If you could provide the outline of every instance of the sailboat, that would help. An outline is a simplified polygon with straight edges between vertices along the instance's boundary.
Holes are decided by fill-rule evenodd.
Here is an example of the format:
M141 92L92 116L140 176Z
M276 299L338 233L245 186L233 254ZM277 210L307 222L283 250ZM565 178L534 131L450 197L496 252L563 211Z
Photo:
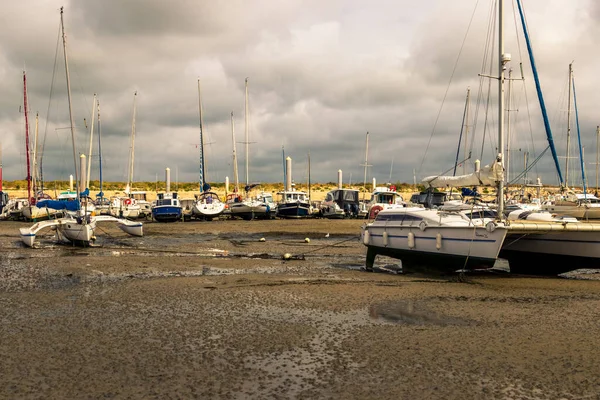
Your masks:
M398 206L380 210L374 221L363 226L361 235L363 244L367 247L366 270L372 270L377 255L384 255L403 260L403 270L420 269L424 266L448 272L454 271L458 268L469 269L493 266L498 256L508 231L508 227L505 221L501 219L503 215L504 179L503 156L504 118L504 93L503 89L505 65L510 61L510 56L504 53L503 38L503 0L498 0L499 31L498 100L499 105L498 130L498 148L499 152L494 163L472 173L459 176L436 176L428 177L423 180L429 187L497 186L498 210L497 219L475 219L463 212Z
M199 119L200 137L199 150L200 156L199 179L199 188L200 194L197 195L191 211L194 217L207 220L211 220L216 218L224 212L225 208L225 204L220 199L218 195L210 190L210 186L206 180L205 156L204 149L204 132L202 107L200 81L198 78L198 99Z
M116 222L120 229L133 236L143 236L143 229L142 224L109 216L93 216L87 213L87 195L90 191L85 186L85 180L86 160L85 155L81 154L79 170L77 166L74 125L71 101L70 79L68 65L63 14L62 6L60 12L60 24L62 35L63 49L70 120L70 128L74 159L75 181L79 183L78 195L83 201L83 208L78 198L75 202L77 210L66 214L63 218L39 222L28 228L20 228L20 235L24 244L29 247L34 247L36 236L39 231L49 228L55 228L59 241L85 246L92 244L96 240L95 229L98 222Z
M248 92L248 77L245 80L245 141L246 175L245 197L242 199L239 193L239 183L237 177L237 157L234 161L234 165L236 178L236 190L237 196L233 196L228 203L228 207L232 216L241 218L245 220L249 220L261 218L265 218L270 219L276 212L276 206L271 194L261 191L257 196L253 197L249 193L260 185L256 184L250 184L249 177L249 147ZM233 134L234 146L234 158L235 156L235 137ZM233 120L233 112L232 114L232 122Z

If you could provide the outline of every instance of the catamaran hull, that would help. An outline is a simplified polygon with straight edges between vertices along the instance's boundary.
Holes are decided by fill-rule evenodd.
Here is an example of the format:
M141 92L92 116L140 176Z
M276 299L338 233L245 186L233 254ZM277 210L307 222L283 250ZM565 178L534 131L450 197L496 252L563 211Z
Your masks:
M580 268L600 268L600 232L596 231L588 232L556 232L533 234L512 233L508 235L500 253L500 257L508 259L511 272L538 274L556 274Z
M412 227L368 226L362 230L362 240L368 249L367 254L366 269L372 269L376 255L384 255L402 260L403 268L420 270L427 269L450 272L460 268L472 269L477 268L489 268L493 266L499 253L507 232L505 227L500 226L490 232L483 227L471 228L439 227L429 227L421 230L418 226Z

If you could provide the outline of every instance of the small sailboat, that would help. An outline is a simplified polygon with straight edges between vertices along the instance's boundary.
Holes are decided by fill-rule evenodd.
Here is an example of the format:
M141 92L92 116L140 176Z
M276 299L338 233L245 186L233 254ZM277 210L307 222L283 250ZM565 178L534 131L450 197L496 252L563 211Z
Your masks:
M202 106L200 84L200 80L198 80L198 99L200 136L199 151L200 155L199 180L199 188L200 194L195 196L195 201L191 209L191 215L195 218L209 220L219 217L225 210L225 203L222 202L217 194L210 191L210 186L206 180L206 162L204 148L204 132Z
M234 153L234 167L236 182L234 194L229 198L227 203L231 216L241 218L246 220L270 218L275 210L275 204L272 197L269 193L261 192L256 196L252 196L252 190L260 185L256 184L250 184L249 177L249 138L248 93L248 77L245 80L245 142L246 168L246 185L244 188L245 195L243 198L239 192L239 185L237 169L237 162L235 141L235 137L233 127L233 112L232 115L232 130Z
M49 228L55 228L59 240L82 246L89 246L96 240L95 229L99 222L115 222L125 232L134 236L143 236L143 228L141 223L133 222L109 216L94 216L88 213L88 197L89 189L85 188L86 183L85 179L86 161L85 155L81 154L79 170L77 164L75 141L74 122L71 103L70 79L68 66L63 16L63 7L60 11L60 22L64 54L67 90L70 120L70 127L73 150L75 173L75 181L79 183L79 188L75 194L76 198L74 201L66 201L62 203L70 203L76 210L68 211L64 217L53 220L39 222L28 228L20 228L20 235L24 244L29 247L34 247L36 235L39 231Z

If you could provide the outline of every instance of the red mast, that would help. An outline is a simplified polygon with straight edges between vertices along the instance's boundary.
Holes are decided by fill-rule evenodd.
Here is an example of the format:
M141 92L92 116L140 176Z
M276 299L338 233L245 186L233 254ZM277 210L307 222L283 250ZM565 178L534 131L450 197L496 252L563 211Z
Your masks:
M26 72L23 70L24 96L24 103L25 125L26 147L27 178L28 199L31 206L35 201L31 195L31 179L30 162L29 139L28 109L27 94Z

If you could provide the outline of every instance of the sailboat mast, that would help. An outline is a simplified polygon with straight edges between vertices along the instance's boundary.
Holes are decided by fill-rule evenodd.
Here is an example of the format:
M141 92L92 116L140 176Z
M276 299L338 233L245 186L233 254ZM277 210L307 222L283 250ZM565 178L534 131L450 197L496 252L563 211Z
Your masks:
M504 93L503 89L504 81L504 75L505 63L509 61L509 56L504 54L503 25L503 0L499 0L498 5L498 13L499 17L498 26L498 31L499 41L498 46L499 70L498 89L499 93L498 106L498 161L503 168L504 138ZM499 180L497 193L498 197L498 207L497 212L499 217L502 218L504 210L504 176L503 172Z
M245 78L245 152L246 172L245 170L246 176L246 185L249 186L249 169L248 171L249 165L249 122L248 117L249 119L248 112L248 78Z
M68 66L67 48L65 32L64 28L63 7L60 8L62 39L65 66L66 80L67 89L68 102L70 121L70 129L72 141L73 153L73 157L75 173L75 182L78 182L79 176L77 161L76 146L75 139L74 124L72 108L71 95L70 76Z
M512 137L511 132L511 122L510 115L512 103L512 68L509 70L507 102L506 112L507 114L507 125L506 132L507 130L506 151L506 181L510 183L510 164L511 142Z
M368 160L368 156L369 132L367 132L366 135L365 157L364 167L364 171L363 190L363 200L366 192L366 180L367 176Z
M237 162L236 145L234 127L234 114L232 110L231 115L231 130L232 134L233 154L233 159L234 175L235 183L234 192L237 193L239 192L239 184L238 167Z
M204 143L203 126L203 116L202 109L201 92L200 81L198 78L198 99L199 121L200 138L199 151L199 160L200 164L199 175L199 190L201 194L204 191L205 177Z
M98 99L97 101L97 114L98 120L97 118L98 128L98 143L99 165L99 194L102 199L103 196L103 188L102 165L102 161L101 138L101 130L100 111L100 107Z
M567 120L567 133L566 156L566 160L565 185L567 189L569 186L569 180L570 148L571 123L571 114L572 92L572 64L573 63L569 64L568 81L568 97Z
M598 188L599 184L598 185L599 177L599 167L600 143L600 126L597 126L596 135L597 140L596 151L596 193L598 192ZM0 166L1 168L1 163ZM1 186L0 189L1 191Z
M96 97L94 93L92 110L91 114L90 135L89 147L88 160L87 171L86 184L86 188L90 188L90 176L92 156L93 142L93 135L95 120Z
M38 182L37 175L38 177L37 160L38 134L39 132L39 113L36 112L35 127L34 142L33 149L32 172L32 185L35 199L37 196L38 186Z
M464 155L465 161L468 157L468 143L469 123L470 101L470 88L468 88L467 91L465 110L465 125L464 148ZM467 161L463 162L463 174L466 174L466 162Z
M0 192L4 191L3 190L3 184L2 169L3 165L2 164L2 144L0 141Z
M308 152L308 195L309 205L311 205L311 169L310 156L310 152Z
M136 129L135 125L136 113L136 108L137 90L134 94L133 108L132 121L131 133L130 152L130 162L128 178L127 187L128 192L132 191L131 190L131 185L133 184L134 164L135 135Z
M28 112L27 89L26 73L27 72L23 71L23 83L24 105L25 127L26 154L27 172L27 182L28 200L32 199L31 198L31 181L30 160L29 135Z

